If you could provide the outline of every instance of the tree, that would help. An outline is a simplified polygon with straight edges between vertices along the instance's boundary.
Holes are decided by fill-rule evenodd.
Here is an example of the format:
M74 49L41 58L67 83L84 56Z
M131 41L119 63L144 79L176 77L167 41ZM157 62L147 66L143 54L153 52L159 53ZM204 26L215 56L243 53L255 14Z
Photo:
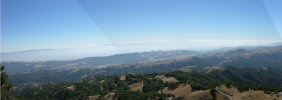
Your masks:
M9 100L10 97L9 92L12 86L12 85L8 80L8 75L7 75L5 71L4 73L4 65L1 64L0 67L1 65L1 99L4 100Z
M217 99L216 95L217 91L218 90L212 89L211 88L210 93L212 97L212 100L217 100Z

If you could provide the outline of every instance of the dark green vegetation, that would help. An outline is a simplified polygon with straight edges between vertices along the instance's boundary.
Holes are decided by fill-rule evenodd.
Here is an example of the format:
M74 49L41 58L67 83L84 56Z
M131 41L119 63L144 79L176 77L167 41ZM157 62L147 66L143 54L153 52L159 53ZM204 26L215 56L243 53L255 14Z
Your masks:
M0 95L1 93L1 99L3 100L7 100L12 98L10 95L10 91L12 87L12 85L8 80L8 75L7 75L5 71L4 73L4 65L0 65L1 69L1 90Z
M13 91L14 96L19 98L34 99L44 98L49 99L87 99L89 96L100 95L100 100L104 94L105 96L109 93L114 93L116 98L120 100L132 99L137 97L141 99L148 98L153 99L157 97L161 98L170 97L174 95L167 95L157 92L165 87L174 88L179 84L191 84L193 91L200 90L212 89L222 84L232 85L238 87L240 91L246 91L250 89L257 90L263 90L267 92L271 91L276 93L282 90L282 67L266 67L258 69L250 68L225 67L220 69L207 72L196 72L188 73L179 71L166 73L154 74L128 74L125 81L120 80L118 76L97 76L94 78L89 78L73 83L53 83L42 85L34 85L26 87ZM164 75L167 77L175 77L180 82L176 83L172 83L168 84L154 78L157 75ZM143 92L135 92L129 91L129 85L134 83L138 83L143 81L144 85L143 88ZM76 87L73 89L68 89L68 87Z
M90 96L99 95L106 95L109 93L115 93L117 94L119 99L122 100L130 100L139 96L140 99L144 98L167 97L171 96L173 95L159 94L156 92L161 89L162 89L163 85L162 86L162 81L156 79L152 80L151 80L147 78L151 75L128 75L126 81L123 81L119 80L119 76L99 77L94 78L96 79L86 79L78 82L72 83L64 83L50 84L26 87L18 90L15 90L13 94L15 94L14 96L18 98L25 99L35 99L33 100L42 99L61 99L59 100L71 99L75 100L80 99L87 99L89 95ZM129 91L129 89L128 85L132 83L139 82L140 82L143 81L144 83L144 92L133 92ZM75 88L74 90L68 89L68 87L72 87L73 85Z

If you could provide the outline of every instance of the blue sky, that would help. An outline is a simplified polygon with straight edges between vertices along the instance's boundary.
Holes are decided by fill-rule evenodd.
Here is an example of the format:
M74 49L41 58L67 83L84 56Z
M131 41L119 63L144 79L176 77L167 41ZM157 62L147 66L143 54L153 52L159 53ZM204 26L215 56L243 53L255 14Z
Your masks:
M1 52L9 52L38 49L47 49L70 48L108 44L144 43L158 42L165 43L172 41L182 42L179 45L190 47L184 44L186 40L228 40L232 41L245 40L267 40L272 41L281 40L280 35L282 31L282 0L2 0L1 5ZM140 46L136 48L143 48L146 50L152 50L150 48L156 47L156 50L163 49L162 47L144 45ZM172 49L179 48L174 45L166 45L167 49ZM122 47L112 45L118 50L128 48L124 46ZM134 49L135 45L130 47Z

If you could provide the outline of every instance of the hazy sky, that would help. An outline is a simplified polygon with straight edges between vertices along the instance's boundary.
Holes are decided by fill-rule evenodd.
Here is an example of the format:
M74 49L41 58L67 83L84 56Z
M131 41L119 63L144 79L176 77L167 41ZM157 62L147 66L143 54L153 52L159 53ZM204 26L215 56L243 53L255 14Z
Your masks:
M1 48L2 52L10 52L26 50L41 49L75 48L86 47L90 47L102 45L112 46L117 50L129 48L125 46L115 46L120 44L125 45L130 44L132 49L151 50L151 48L160 49L173 49L177 48L181 45L179 49L186 47L193 46L193 41L200 41L206 44L210 43L217 44L209 41L222 40L218 42L232 41L231 45L235 41L241 41L237 43L245 44L240 40L247 41L251 41L254 43L260 43L253 40L264 41L272 41L281 40L280 35L282 31L282 0L2 0L1 9L1 40L2 44ZM168 44L171 42L175 43L158 48L159 44L152 46L152 43L161 43ZM132 44L146 43L151 45L132 45Z

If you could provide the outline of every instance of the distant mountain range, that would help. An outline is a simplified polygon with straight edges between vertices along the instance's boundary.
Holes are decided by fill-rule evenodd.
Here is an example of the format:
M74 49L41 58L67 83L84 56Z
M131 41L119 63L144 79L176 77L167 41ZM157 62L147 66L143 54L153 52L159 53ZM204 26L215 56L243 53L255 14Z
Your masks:
M33 62L3 62L9 75L11 75L11 80L18 84L37 81L38 82L42 81L46 82L75 81L79 80L83 78L96 76L101 75L116 75L134 73L139 73L143 74L148 73L159 73L175 71L192 72L210 72L214 70L219 70L226 66L231 66L239 68L255 68L259 69L267 67L281 67L282 63L282 45L276 44L277 45L264 46L250 47L246 47L226 48L208 51L195 51L185 50L163 51L159 51L136 53L131 53L114 55L110 56L100 57L90 57L81 59L64 61L55 61ZM23 78L24 77L29 77L29 79Z
M142 53L140 52L157 51L161 50L166 51L172 50L175 51L180 50L205 51L217 49L218 49L222 47L225 47L220 50L228 50L236 48L253 49L251 48L255 48L251 46L257 46L261 44L261 46L272 46L281 45L282 43L280 42L269 44L263 43L252 43L251 42L249 46L241 46L235 43L230 43L227 41L218 41L216 42L212 40L203 45L199 39L198 43L197 41L190 40L192 41L169 41L141 42L126 43L108 44L90 45L71 47L60 48L46 49L36 49L20 51L8 52L1 52L1 62L21 62L19 61L28 62L51 61L58 61L73 60L85 58L90 57L101 57L119 54L133 53L137 52ZM172 46L177 46L173 48L167 48ZM160 48L158 49L154 48L156 47ZM231 47L226 47L226 46L230 46Z
M193 51L187 50L179 50L175 51L156 51L139 53L135 53L119 54L110 56L100 57L90 57L76 60L56 61L26 62L3 62L3 64L7 66L6 71L11 74L18 73L22 73L35 72L41 70L63 70L81 68L101 68L106 67L111 65L128 64L144 63L149 62L165 60L174 59L177 57L182 57L193 56L199 54L200 52Z

